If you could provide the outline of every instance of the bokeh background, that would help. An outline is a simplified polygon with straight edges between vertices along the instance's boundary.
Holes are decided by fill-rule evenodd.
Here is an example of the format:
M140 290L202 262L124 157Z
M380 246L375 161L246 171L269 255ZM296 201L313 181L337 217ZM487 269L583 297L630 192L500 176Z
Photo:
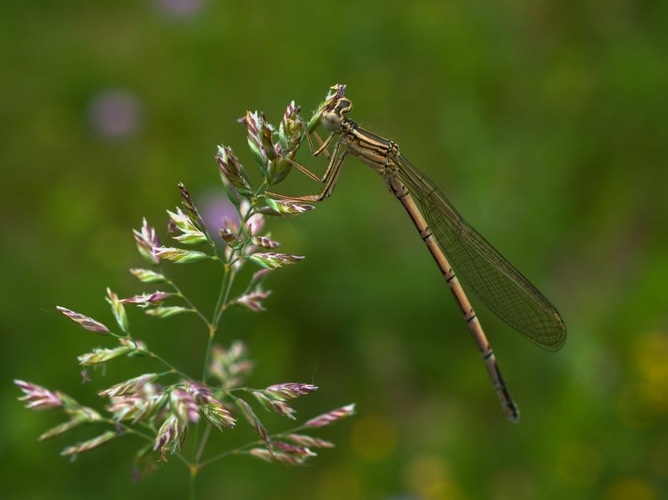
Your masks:
M466 218L558 305L569 327L569 341L558 354L543 352L516 334L475 301L509 386L523 411L520 425L505 422L476 349L444 283L406 215L375 173L355 160L347 161L334 196L304 217L268 221L285 252L306 255L304 263L274 273L267 313L229 312L220 341L245 340L258 366L249 383L258 387L282 381L314 382L321 390L295 404L302 419L356 401L358 415L318 434L337 443L302 469L266 464L247 457L232 457L204 470L200 480L201 498L354 499L658 499L668 497L668 174L668 3L621 0L571 2L409 1L270 2L194 0L63 2L5 0L0 3L2 239L0 484L3 498L186 498L187 470L174 459L138 484L131 483L130 468L137 441L123 439L70 462L58 452L87 433L37 444L36 436L63 419L58 412L33 413L22 408L11 380L17 377L62 390L92 405L97 391L141 371L142 363L119 362L82 386L75 356L105 343L55 313L59 304L111 323L104 295L107 285L124 297L145 290L126 270L141 264L129 231L145 216L164 234L165 212L178 204L177 182L183 181L203 208L223 196L213 158L218 144L230 144L250 171L255 165L246 147L245 130L234 121L248 109L262 109L275 124L292 98L309 114L335 83L344 83L356 106L351 116L366 127L397 141L407 157L441 187ZM193 319L154 320L133 314L135 333L191 371L199 370L206 334ZM212 274L194 267L176 272L197 299L213 305L218 283ZM240 428L213 443L220 451L253 437ZM318 188L291 178L279 189L294 195ZM323 162L304 154L301 161L321 173ZM278 431L288 424L268 416L267 425Z

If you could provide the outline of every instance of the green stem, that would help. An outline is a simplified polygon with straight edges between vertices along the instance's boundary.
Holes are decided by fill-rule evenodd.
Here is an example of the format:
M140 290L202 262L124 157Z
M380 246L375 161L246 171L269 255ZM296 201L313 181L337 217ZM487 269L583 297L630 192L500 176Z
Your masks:
M207 380L208 376L208 369L212 350L214 343L215 336L217 327L215 324L209 324L209 336L206 349L203 368L202 379L202 384L206 385Z
M189 485L189 500L195 500L196 496L196 479L200 468L197 464L193 464L189 466L189 473L190 478Z
M168 280L167 282L169 286L171 286L177 294L179 298L185 301L186 303L196 315L200 317L208 326L209 324L207 319L199 310L172 280Z
M205 355L202 376L202 383L206 384L208 372L208 368L217 328L221 318L224 304L226 299L232 278L233 271L229 263L223 263L224 272L217 301L213 314L213 318L210 322L206 320L208 327L209 336L205 353Z
M163 363L167 367L168 367L170 372L177 374L181 377L186 380L190 380L191 377L175 367L165 359L161 356L151 351L149 355Z

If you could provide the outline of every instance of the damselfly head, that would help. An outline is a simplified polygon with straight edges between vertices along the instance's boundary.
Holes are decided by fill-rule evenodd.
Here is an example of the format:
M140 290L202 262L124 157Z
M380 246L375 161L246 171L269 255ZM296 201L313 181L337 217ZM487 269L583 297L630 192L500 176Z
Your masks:
M323 110L321 120L324 127L331 132L336 132L345 118L345 116L352 108L352 102L348 99L344 97L334 99L328 107Z

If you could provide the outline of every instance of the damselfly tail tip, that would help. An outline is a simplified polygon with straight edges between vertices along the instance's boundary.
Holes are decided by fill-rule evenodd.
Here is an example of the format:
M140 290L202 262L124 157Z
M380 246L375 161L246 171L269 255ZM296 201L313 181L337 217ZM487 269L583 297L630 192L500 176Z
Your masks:
M513 403L512 407L509 407L506 411L508 420L512 423L514 424L518 424L520 419L520 412L519 408L515 405Z

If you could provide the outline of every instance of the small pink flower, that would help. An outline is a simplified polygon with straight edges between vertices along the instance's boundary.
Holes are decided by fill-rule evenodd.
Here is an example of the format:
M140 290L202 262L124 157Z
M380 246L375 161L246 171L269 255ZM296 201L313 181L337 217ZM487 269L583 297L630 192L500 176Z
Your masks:
M63 402L59 395L41 386L20 380L17 379L13 382L26 394L18 400L26 401L26 408L34 410L43 410L55 408L62 406Z

